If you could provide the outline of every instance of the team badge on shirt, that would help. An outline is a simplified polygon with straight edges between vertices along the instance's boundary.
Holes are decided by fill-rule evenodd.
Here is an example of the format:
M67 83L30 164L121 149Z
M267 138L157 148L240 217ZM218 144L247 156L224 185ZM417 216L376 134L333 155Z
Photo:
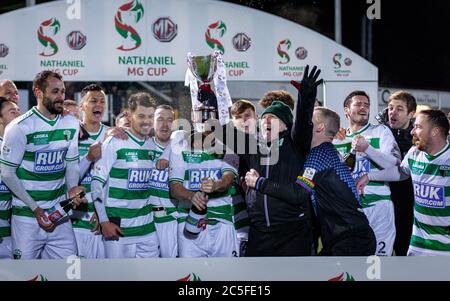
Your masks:
M69 130L64 130L63 135L64 133L64 139L67 141L71 140L70 139L70 134L71 134Z
M446 165L442 165L441 167L440 165L439 171L441 176L444 177L450 177L450 166Z
M316 172L316 169L308 167L307 167L304 172L303 177L308 178L306 179L312 180Z
M6 156L8 156L11 152L11 150L10 146L6 145L4 145L2 149L2 153Z

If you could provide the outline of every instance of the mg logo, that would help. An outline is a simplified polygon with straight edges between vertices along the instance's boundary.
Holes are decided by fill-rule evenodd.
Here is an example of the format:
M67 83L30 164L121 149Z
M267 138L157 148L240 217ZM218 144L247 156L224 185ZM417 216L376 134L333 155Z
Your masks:
M295 52L296 57L300 60L302 60L306 59L306 58L308 54L308 52L306 48L302 47L298 47Z
M349 58L345 58L344 63L346 66L350 66L352 64L352 60Z
M237 33L232 39L232 43L235 49L242 52L242 51L246 51L250 48L251 44L251 38L249 37L244 33Z
M176 36L177 34L177 24L176 24L168 17L161 17L154 22L152 26L152 31L154 36L158 41L163 42L169 42L173 40Z
M9 52L9 48L4 44L0 44L0 57L5 57L7 56Z
M72 32L68 34L66 38L68 46L72 49L75 50L79 50L83 48L86 44L86 36L82 33L79 31L72 31Z

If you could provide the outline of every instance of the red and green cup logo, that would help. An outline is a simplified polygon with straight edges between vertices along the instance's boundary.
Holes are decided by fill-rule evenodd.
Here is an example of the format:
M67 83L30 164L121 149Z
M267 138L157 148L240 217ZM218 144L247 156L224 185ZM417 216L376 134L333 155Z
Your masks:
M292 44L290 40L289 39L285 39L285 40L280 41L277 47L277 52L281 59L278 63L281 64L285 64L289 63L290 59L290 57L288 53L287 52L291 47Z
M336 53L335 55L334 53L333 59L333 63L335 64L334 68L337 69L341 68L341 66L342 66L340 61L342 57L342 54L340 53Z
M39 274L37 275L31 279L27 281L36 282L45 282L49 280L44 276L41 274Z
M115 16L115 27L117 31L124 39L119 47L116 48L119 50L126 51L130 51L138 48L141 44L142 40L135 28L133 26L139 22L142 18L144 14L144 9L141 3L137 0L134 0L119 7L119 8Z
M50 19L46 20L41 23L37 32L39 42L41 43L44 48L40 55L43 56L51 56L55 55L58 51L58 47L56 43L53 39L60 30L61 26L59 20L55 18Z
M355 278L351 275L349 273L345 272L345 274L343 273L335 277L328 280L329 281L336 282L351 281L355 281Z
M196 273L191 273L186 276L182 278L176 280L176 281L185 282L197 281L201 281L200 277L195 274Z
M216 22L209 25L205 34L206 43L214 50L219 50L223 55L225 51L223 44L217 39L213 37L217 35L216 34L221 38L225 34L227 29L226 24L222 21L220 20Z

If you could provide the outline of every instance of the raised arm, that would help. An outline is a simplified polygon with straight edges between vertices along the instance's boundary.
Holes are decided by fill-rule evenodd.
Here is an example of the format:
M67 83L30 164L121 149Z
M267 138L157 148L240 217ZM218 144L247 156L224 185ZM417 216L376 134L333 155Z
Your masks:
M323 79L317 80L321 71L315 65L309 74L309 65L307 65L304 72L304 77L300 83L293 81L290 82L299 90L294 124L291 130L291 136L299 152L305 156L309 152L311 144L312 134L312 116L314 108L314 105L317 93L317 86L323 83Z

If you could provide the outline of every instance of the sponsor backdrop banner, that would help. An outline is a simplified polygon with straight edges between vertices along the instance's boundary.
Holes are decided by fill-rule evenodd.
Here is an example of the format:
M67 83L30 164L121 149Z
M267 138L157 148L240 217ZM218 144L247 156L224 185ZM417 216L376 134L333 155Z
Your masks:
M21 81L30 81L38 71L46 69L58 70L69 81L183 81L187 67L186 56L188 52L198 55L205 55L220 49L226 62L228 80L285 81L289 79L301 79L306 64L321 66L324 81L377 81L377 68L346 48L311 30L276 16L242 6L218 1L202 0L183 1L179 0L83 0L78 1L58 1L18 10L0 16L0 27L4 29L0 38L0 79L5 78Z
M443 257L332 257L288 258L284 257L272 258L195 258L127 259L101 259L93 260L77 259L75 256L66 260L0 260L0 281L8 280L23 281L29 280L36 281L73 281L77 280L86 281L146 280L155 281L289 281L418 281L450 281L450 261Z

